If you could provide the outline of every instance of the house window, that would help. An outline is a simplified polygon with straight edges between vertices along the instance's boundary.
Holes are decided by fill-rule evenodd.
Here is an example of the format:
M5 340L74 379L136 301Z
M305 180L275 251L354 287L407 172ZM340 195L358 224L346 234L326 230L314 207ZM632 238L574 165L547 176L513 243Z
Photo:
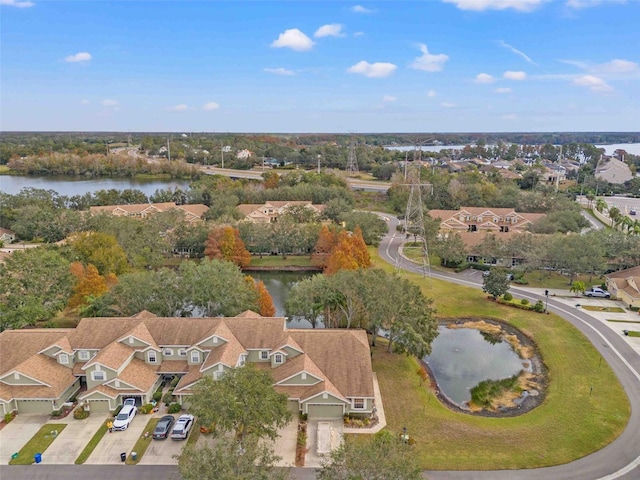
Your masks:
M167 348L165 348L162 353L163 353L163 356L168 356L166 357L173 356L173 349Z
M20 378L20 374L18 372L14 372L13 375L14 379L19 380Z
M302 372L301 377L302 380L306 380L307 379L307 375L306 372Z
M178 355L184 357L188 356L187 355L187 353L186 349L179 349L178 351Z
M239 358L238 365L239 366L241 367L245 365L247 356L246 354L241 354Z
M260 354L260 359L263 360L268 360L269 355L268 351L261 351Z
M216 371L213 376L214 380L218 380L222 379L225 373L224 371Z
M64 353L63 353L59 355L59 363L64 365L68 365L69 363L69 358L68 354Z
M156 352L154 351L149 351L147 355L148 362L151 363L156 363L157 359Z
M86 361L90 359L90 353L91 352L82 350L78 352L78 356L79 360Z
M354 399L353 400L353 409L364 409L365 407L365 402L363 398L356 398Z
M105 372L96 370L97 371L93 371L91 375L93 381L104 381L106 377L105 374Z
M191 362L194 363L199 363L200 361L200 356L198 351L192 351L191 354Z
M279 353L278 353L274 355L274 363L277 364L281 364L284 362L284 358L283 354Z
M133 337L129 337L128 340L129 343L132 344L134 343L134 339Z

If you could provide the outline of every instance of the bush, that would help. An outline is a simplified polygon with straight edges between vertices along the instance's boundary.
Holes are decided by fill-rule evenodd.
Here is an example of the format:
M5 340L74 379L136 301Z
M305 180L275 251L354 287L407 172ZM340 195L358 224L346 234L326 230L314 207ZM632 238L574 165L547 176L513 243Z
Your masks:
M161 401L162 397L163 396L162 391L157 391L153 394L152 399L157 403Z
M521 302L522 305L527 305L529 304L529 300L527 299L522 299Z
M167 391L162 398L163 403L168 406L173 402L173 395L172 391Z
M9 412L4 415L4 420L6 425L7 424L11 422L15 416L14 412Z
M177 403L173 403L168 406L168 412L169 414L178 413L181 411L181 405Z
M153 409L153 405L150 403L146 404L145 404L140 407L140 412L143 414L149 414L151 413Z
M62 410L58 409L60 410L56 410L52 411L51 416L55 418L55 417L59 417L62 416Z
M178 383L180 379L180 377L176 376L171 380L170 385L171 387L175 387Z
M544 311L544 303L540 300L538 300L535 305L534 304L533 310L539 313L545 312Z
M454 271L457 273L459 273L469 268L470 266L471 265L467 262L463 262L458 266L456 267Z
M82 420L88 418L90 414L91 413L83 408L80 407L75 409L73 415L74 419L78 420Z
M511 294L508 292L503 295L503 299L506 301L511 301L513 298L512 294Z

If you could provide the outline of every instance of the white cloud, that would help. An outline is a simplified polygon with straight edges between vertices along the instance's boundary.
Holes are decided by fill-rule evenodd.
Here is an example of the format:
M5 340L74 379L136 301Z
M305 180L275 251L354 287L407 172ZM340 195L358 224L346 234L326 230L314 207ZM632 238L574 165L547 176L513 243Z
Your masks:
M102 106L110 108L116 108L119 106L119 102L115 100L111 99L105 99L100 102L100 103Z
M87 99L82 99L80 103L82 105L86 105L90 104L90 101Z
M218 103L214 102L207 102L209 103L205 103L202 107L202 110L207 111L212 111L217 110L221 107L220 106Z
M263 71L276 75L283 76L291 76L295 75L295 72L285 68L279 67L277 68L264 68Z
M19 8L27 8L31 7L35 5L35 3L30 1L10 0L0 0L0 5L11 6Z
M513 53L521 57L526 61L531 64L537 66L539 65L530 58L530 57L520 50L516 49L516 48L509 44L508 44L502 40L500 40L499 45L507 49Z
M616 74L635 73L640 71L640 67L638 63L622 59L614 59L612 61L594 66L592 70L599 73L610 74Z
M271 43L271 46L275 48L284 48L282 47L290 48L296 51L307 51L312 49L314 43L310 38L297 28L289 29L280 34L278 38Z
M457 106L455 103L446 102L442 102L441 105L442 107L447 108L453 108Z
M449 58L446 54L438 54L434 55L429 53L428 49L426 44L419 44L420 49L423 54L422 56L415 59L411 66L414 69L432 72L442 71L444 64Z
M166 108L167 111L176 112L180 112L188 110L188 105L184 104L179 104L177 105L171 106Z
M499 87L494 90L495 93L503 94L512 93L512 89L508 87Z
M430 98L436 97L437 96L437 92L434 90L432 89L428 91L427 96Z
M589 88L592 92L601 93L611 92L614 89L609 85L602 79L596 76L590 75L585 75L574 79L573 82L576 85Z
M503 10L511 8L524 12L530 12L536 8L547 0L443 0L445 3L454 3L458 9L465 10L481 11L488 10Z
M351 8L350 10L355 13L361 13L366 14L373 13L373 10L365 7L361 5L356 5L352 7Z
M314 37L319 38L331 36L332 37L344 37L345 33L342 31L343 25L339 24L327 24L318 28L314 34Z
M493 76L485 73L481 73L477 75L475 79L475 83L484 84L489 84L494 82L495 80Z
M397 99L397 97L392 95L384 95L382 100L383 102L388 103L395 102Z
M504 78L510 80L521 81L525 80L527 76L525 71L505 71L503 75Z
M80 52L66 57L65 56L65 61L68 62L73 63L80 62L89 61L92 59L92 55L90 53L86 52Z
M395 64L384 62L369 63L365 61L361 61L346 70L349 73L354 73L363 75L370 78L382 78L390 75L398 68Z

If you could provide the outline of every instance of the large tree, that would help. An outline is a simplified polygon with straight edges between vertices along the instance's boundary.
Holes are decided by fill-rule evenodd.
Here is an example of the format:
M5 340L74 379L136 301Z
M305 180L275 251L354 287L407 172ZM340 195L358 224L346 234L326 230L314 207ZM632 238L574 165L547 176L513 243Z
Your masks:
M72 247L77 252L83 264L93 264L101 275L105 275L109 274L120 275L128 270L128 263L126 254L118 242L115 236L109 234L98 232L83 232L76 235L72 242Z
M507 293L510 287L510 284L507 270L503 268L492 268L489 272L483 279L483 291L490 294L494 299Z
M215 228L209 234L205 246L204 255L211 259L223 260L234 263L242 268L248 266L251 260L250 254L247 250L243 241L240 237L238 230L230 226Z
M371 264L370 257L360 229L357 225L354 232L342 231L338 234L336 242L329 255L324 272L329 275L333 274L341 270L356 270L362 268L368 268Z
M312 328L316 328L319 324L325 307L325 302L327 285L327 277L321 274L317 274L309 278L306 278L296 283L287 296L285 304L285 310L288 317L308 321Z
M333 451L329 459L323 462L322 468L316 477L320 480L420 480L424 478L420 469L418 456L411 445L402 441L386 430L382 430L371 439L357 441L352 439L346 440L337 450Z
M276 392L273 386L273 379L268 371L258 369L250 363L241 368L234 368L226 372L219 381L207 376L203 377L193 388L193 394L190 400L190 411L199 418L202 425L214 425L217 433L230 433L235 435L236 440L242 444L247 437L266 438L273 440L277 437L277 430L283 427L291 420L291 413L288 409L288 398L286 394Z

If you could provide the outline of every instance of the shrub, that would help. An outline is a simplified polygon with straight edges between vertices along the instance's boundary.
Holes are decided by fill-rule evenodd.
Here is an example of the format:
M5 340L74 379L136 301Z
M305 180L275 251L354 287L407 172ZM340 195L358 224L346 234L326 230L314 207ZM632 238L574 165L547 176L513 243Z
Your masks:
M157 403L161 401L162 397L163 396L162 391L157 391L153 394L152 399Z
M59 417L62 416L62 410L58 409L60 410L56 410L52 411L51 416L55 418L55 417Z
M176 403L171 403L168 407L168 413L171 414L180 412L182 407L181 406L180 404Z
M539 313L545 312L544 311L544 303L540 300L538 300L535 305L534 304L533 310Z
M151 413L153 409L153 405L150 403L146 404L145 404L140 407L140 412L143 414L147 414Z
M90 414L91 413L83 408L76 408L74 411L73 415L74 419L78 420L82 420L88 418Z
M171 380L170 385L171 387L175 387L178 383L180 379L180 377L176 376Z
M527 305L529 304L529 300L527 299L522 299L521 302L522 305Z
M454 271L457 273L459 273L469 268L470 264L466 262L462 262L461 264L456 267Z
M511 294L508 292L503 295L503 299L506 301L511 301L513 298L512 294Z
M14 412L9 412L4 415L4 420L6 424L10 423L13 419L15 416Z
M168 391L170 392L165 393L163 397L162 396L162 400L168 407L173 401L173 395L172 391Z

